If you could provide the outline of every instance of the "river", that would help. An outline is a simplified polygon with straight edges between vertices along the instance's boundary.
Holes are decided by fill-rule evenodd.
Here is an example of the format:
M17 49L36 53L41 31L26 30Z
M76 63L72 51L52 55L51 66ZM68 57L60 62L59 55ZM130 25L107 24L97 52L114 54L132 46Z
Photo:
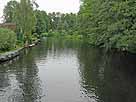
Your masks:
M125 53L114 53L116 52L105 53L105 51L101 49L89 47L89 46L80 41L48 38L43 40L40 44L32 48L26 50L22 52L20 56L12 61L4 63L0 65L0 102L136 102L136 55Z

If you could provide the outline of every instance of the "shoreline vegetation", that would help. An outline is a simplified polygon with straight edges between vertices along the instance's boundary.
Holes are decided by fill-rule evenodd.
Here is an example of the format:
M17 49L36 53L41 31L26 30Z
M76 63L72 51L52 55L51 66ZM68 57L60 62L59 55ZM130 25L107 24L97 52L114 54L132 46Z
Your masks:
M33 43L27 46L28 47L23 46L25 47L21 47L4 52L1 52L0 55L0 65L2 63L13 59L20 55L21 51L27 48L30 48L36 46L40 41L40 39L37 40Z
M126 51L132 53L136 53L136 22L135 24L136 18L136 6L135 8L136 3L134 0L124 1L118 0L120 1L115 1L105 0L107 1L100 0L96 0L94 3L94 0L85 0L81 1L80 9L78 13L77 14L71 13L66 13L66 14L58 12L48 13L45 11L38 10L39 5L34 1L32 0L20 0L20 2L19 2L15 0L12 0L8 2L3 11L3 19L4 17L3 24L5 24L5 25L11 23L12 26L8 27L0 25L0 54L6 53L11 51L16 50L19 48L26 47L34 46L35 41L43 37L62 37L66 39L81 40L85 41L86 42L91 46L95 46L97 47L104 48L108 51L113 49L117 49L117 51Z

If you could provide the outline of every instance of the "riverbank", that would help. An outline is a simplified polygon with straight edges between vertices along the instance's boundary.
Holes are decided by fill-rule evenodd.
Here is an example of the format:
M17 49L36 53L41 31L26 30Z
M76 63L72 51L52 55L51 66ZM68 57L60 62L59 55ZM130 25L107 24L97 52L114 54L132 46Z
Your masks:
M25 49L23 48L23 47L16 50L11 51L0 54L0 63L10 60L18 56L19 56L21 50Z
M0 54L0 63L2 63L13 59L20 55L20 53L23 49L32 47L36 45L40 42L40 39L36 40L33 44L31 44L27 47L22 47L18 49L10 51L3 53Z

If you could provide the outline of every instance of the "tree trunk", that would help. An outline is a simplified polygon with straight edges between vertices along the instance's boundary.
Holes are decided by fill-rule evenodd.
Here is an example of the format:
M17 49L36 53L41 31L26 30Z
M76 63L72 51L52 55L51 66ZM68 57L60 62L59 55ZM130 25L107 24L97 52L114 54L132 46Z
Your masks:
M29 45L28 40L25 41L25 46L26 48L30 46Z

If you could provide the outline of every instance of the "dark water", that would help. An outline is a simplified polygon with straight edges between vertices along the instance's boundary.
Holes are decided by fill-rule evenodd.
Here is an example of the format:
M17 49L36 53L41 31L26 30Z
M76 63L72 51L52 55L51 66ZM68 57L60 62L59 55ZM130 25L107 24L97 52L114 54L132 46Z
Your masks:
M0 65L0 102L136 102L136 56L128 54L120 53L114 53L112 52L107 54L103 51L99 49L89 47L82 43L78 41L72 41L57 39L47 39L43 41L42 40L41 44L31 49L23 51L21 56L14 61L10 62Z

